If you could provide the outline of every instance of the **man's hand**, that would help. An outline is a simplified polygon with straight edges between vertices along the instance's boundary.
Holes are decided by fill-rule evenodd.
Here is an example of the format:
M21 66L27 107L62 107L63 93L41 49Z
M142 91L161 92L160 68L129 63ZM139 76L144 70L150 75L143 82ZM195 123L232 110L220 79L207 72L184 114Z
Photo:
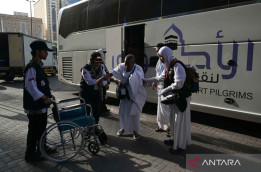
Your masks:
M44 102L44 103L49 105L52 104L52 100L48 97L44 95L42 98Z
M117 85L121 84L120 83L120 80L114 79L114 81L116 84Z
M100 85L104 79L105 77L104 76L96 80L95 85Z
M172 86L169 86L161 90L160 94L164 96L170 91L172 90Z
M157 83L153 82L152 84L152 88L154 91L157 87Z
M107 83L105 86L106 91L107 90L109 89L109 85Z

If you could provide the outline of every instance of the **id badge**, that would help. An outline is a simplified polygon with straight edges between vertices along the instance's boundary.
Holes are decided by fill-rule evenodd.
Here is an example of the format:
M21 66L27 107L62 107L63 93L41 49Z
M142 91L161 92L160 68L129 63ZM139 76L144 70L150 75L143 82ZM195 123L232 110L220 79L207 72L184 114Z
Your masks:
M45 86L46 85L43 79L41 82L41 86Z

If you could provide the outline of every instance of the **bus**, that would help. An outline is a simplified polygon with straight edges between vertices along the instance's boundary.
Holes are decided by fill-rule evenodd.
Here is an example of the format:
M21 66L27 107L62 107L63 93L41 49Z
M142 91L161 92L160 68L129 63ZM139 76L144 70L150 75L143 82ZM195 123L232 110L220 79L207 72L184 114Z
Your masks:
M259 0L188 0L181 1L167 0L85 0L63 8L59 11L58 24L58 77L60 81L66 84L79 87L81 77L80 70L88 61L92 52L101 48L107 52L105 62L108 69L112 69L122 62L125 55L132 54L136 56L136 63L143 67L146 78L155 76L155 68L158 58L155 51L156 43L164 43L173 50L173 55L187 65L195 68L200 77L200 91L192 96L191 109L197 111L254 122L261 123L261 109L260 105L261 97L261 80L259 76L261 72L261 4ZM147 86L147 102L157 103L157 98L156 92ZM108 92L109 96L115 97L116 85L111 84Z

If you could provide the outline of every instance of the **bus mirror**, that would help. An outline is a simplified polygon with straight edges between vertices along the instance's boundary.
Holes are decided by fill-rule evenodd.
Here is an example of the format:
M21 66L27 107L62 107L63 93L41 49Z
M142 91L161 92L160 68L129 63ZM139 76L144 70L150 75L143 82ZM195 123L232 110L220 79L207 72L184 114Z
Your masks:
M230 66L234 66L236 64L234 60L229 60L227 64Z

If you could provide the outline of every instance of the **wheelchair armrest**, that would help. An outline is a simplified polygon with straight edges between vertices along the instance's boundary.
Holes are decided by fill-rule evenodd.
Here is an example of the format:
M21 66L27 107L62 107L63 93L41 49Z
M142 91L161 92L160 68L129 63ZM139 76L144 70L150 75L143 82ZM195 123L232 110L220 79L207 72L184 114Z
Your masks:
M61 108L62 112L64 110L68 110L77 108L81 107L85 107L85 104L74 104L76 105L71 105Z
M70 98L72 99L67 99L59 100L59 104L62 103L64 103L72 101L80 100L80 98Z

